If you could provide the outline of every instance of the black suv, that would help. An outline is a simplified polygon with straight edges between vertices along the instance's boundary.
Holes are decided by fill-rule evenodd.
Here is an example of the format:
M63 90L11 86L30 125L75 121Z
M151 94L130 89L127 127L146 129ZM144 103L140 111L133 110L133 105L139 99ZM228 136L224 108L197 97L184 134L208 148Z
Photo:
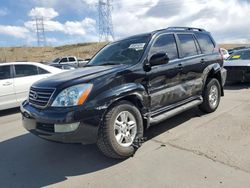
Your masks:
M100 150L107 156L114 158L125 158L134 154L136 148L143 139L143 134L145 129L166 119L198 105L202 111L209 113L216 110L220 101L220 97L224 95L223 88L226 77L226 71L223 67L223 59L215 42L208 32L202 29L181 27L172 27L165 29L159 30L144 34L133 36L107 45L95 55L85 68L60 74L37 82L31 86L28 100L21 105L21 110L24 127L33 134L48 140L67 143L91 143L96 142Z

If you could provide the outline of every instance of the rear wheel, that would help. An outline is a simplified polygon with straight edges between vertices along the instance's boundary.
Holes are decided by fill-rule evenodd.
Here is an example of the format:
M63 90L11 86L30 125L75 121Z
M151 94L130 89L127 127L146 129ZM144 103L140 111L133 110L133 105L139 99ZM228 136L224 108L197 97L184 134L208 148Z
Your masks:
M104 118L103 123L100 127L98 134L98 138L97 143L99 149L107 156L113 158L126 158L131 156L134 154L135 150L133 143L136 139L143 137L143 123L142 118L140 112L132 103L125 101L121 101L108 111Z
M203 102L199 107L203 112L210 113L215 111L218 107L220 102L221 92L221 88L220 84L218 80L214 78L208 80L203 92Z

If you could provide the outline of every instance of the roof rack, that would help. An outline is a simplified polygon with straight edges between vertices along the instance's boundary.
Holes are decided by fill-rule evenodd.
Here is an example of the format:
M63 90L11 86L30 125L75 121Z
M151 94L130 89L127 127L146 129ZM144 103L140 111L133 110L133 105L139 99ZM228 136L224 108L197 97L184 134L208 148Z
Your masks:
M196 31L205 32L206 30L205 29L190 27L168 27L167 30L183 30L192 31Z

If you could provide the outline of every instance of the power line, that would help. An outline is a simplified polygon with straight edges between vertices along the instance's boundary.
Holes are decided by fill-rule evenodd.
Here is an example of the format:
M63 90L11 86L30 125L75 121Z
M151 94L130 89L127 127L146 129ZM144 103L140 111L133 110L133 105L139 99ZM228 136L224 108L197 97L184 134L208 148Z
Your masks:
M37 42L38 46L46 46L46 39L45 35L44 22L44 18L42 17L35 17L36 35L37 33Z
M112 7L111 2L113 0L99 0L98 3L99 22L99 41L106 41L114 40L114 36L113 27L111 11L112 11Z

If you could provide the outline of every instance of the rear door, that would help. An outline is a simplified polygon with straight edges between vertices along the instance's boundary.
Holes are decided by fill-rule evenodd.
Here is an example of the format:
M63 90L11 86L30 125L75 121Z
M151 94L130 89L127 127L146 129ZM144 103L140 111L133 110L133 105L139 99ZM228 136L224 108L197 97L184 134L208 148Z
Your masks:
M151 71L147 73L149 81L148 88L151 99L150 103L151 107L151 111L161 110L160 109L164 110L166 107L179 101L181 93L181 91L179 87L180 83L179 72L179 63L180 63L176 41L174 34L162 34L156 38L152 45L148 57L148 61L155 53L167 53L170 59L169 63L152 67Z
M0 91L1 89L0 96L0 110L1 110L18 106L17 105L17 101L16 100L14 88L13 73L12 65L2 65L4 66L0 66Z
M177 35L178 39L178 43L180 47L180 56L182 60L181 63L180 77L181 83L180 87L182 88L182 99L188 99L188 98L197 96L201 94L203 83L202 75L204 67L204 56L201 52L201 50L195 37L194 34L190 33L191 34L183 33L178 33Z
M78 63L75 57L70 57L68 58L69 60L69 64L74 66L78 66Z

